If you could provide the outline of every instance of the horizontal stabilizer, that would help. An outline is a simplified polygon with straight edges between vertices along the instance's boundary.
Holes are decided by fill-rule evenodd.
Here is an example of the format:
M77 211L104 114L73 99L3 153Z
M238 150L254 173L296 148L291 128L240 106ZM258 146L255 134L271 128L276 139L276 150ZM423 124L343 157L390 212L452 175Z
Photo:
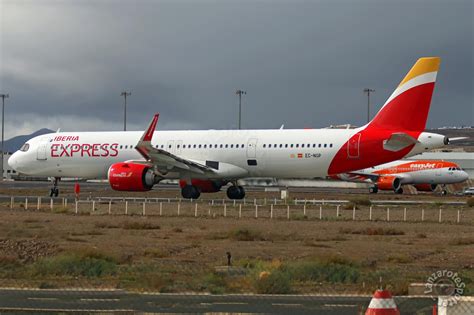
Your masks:
M418 141L417 139L405 133L393 133L388 140L385 140L383 144L384 149L390 151L394 152L399 151L409 146L417 143Z

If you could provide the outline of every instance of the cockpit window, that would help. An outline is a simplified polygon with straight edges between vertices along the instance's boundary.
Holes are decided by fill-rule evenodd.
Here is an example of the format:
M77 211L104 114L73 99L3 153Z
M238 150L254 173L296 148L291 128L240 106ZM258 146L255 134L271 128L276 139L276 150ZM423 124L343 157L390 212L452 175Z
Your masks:
M28 151L29 147L29 145L30 144L26 143L20 148L20 151L24 152Z

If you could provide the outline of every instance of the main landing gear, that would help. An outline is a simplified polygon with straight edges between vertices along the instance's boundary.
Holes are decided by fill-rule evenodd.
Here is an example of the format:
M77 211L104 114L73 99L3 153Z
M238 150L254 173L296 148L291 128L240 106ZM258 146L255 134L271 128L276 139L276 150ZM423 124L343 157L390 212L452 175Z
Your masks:
M199 189L195 186L191 185L185 185L181 190L182 197L188 199L198 199L201 193Z
M369 192L374 194L377 193L378 193L378 188L375 184L375 186L369 188Z
M229 199L243 199L245 196L245 191L243 187L241 186L231 185L227 190L227 195Z
M403 190L401 187L397 189L395 191L396 194L403 194Z
M58 184L60 180L60 177L54 177L52 181L53 182L53 186L50 190L50 192L49 196L52 197L58 197L59 193Z

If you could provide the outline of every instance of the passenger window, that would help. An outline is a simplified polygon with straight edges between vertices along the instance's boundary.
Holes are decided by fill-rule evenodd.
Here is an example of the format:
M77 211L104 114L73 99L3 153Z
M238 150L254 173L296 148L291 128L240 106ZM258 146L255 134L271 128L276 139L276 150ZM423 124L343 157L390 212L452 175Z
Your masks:
M214 148L218 148L218 145L216 144L215 143Z
M300 147L299 146L299 144L296 144L296 148Z
M205 143L203 147L206 148L207 148L207 145Z
M228 144L225 144L225 148L228 148Z
M300 147L304 148L305 146L305 144L301 144L303 145Z
M294 145L292 144L290 146L292 149Z
M318 144L318 147L321 148L321 144Z
M279 146L281 149L283 145L281 144Z
M180 145L177 145L178 150L180 147Z
M161 149L165 148L164 147L164 145L161 145Z
M288 144L285 144L285 148L288 148Z
M244 144L243 145L242 143L241 148L244 148Z
M223 148L223 144L220 144L220 148Z
M270 144L267 146L270 148L273 146Z
M120 145L120 149L122 149L122 145Z
M331 149L333 146L332 142L329 146Z
M230 148L233 148L233 144L232 145L231 143Z
M324 148L328 147L327 146L327 144L324 144Z

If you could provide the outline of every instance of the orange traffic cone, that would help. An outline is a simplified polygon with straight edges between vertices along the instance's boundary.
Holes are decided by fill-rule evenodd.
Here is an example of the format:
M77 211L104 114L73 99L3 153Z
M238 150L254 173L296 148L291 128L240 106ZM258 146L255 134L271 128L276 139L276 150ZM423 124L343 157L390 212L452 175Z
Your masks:
M365 314L366 315L400 315L400 313L391 294L388 290L376 290Z

